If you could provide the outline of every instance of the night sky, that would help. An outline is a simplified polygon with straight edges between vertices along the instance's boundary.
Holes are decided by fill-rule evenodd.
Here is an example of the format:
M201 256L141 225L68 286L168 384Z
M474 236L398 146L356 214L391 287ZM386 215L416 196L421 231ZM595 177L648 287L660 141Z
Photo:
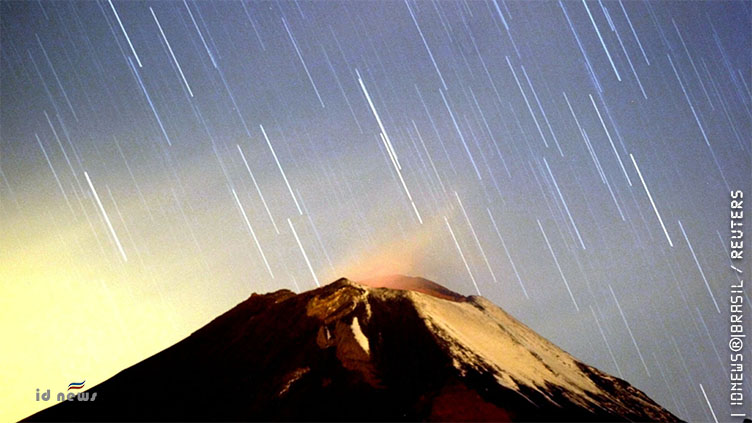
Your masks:
M482 294L581 360L627 380L684 420L728 420L728 287L740 277L728 262L729 191L739 189L752 196L752 31L750 2L523 2L492 1L284 2L109 1L0 3L0 359L0 420L17 419L54 403L35 402L35 389L58 391L85 378L87 388L184 337L253 293L285 288L300 292L342 277L359 278L395 273L424 276L466 295Z

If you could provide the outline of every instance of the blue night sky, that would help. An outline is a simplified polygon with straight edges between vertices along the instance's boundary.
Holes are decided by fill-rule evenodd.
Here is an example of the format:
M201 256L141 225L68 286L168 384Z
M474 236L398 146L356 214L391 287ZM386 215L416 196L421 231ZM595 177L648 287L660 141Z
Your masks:
M732 410L727 401L729 286L738 280L729 263L729 191L740 189L752 196L752 11L750 2L518 1L246 2L93 0L0 2L0 327L8 340L0 351L4 384L0 389L0 419L18 419L40 408L33 391L86 378L91 386L177 341L253 293L287 288L299 292L344 276L356 279L391 273L420 275L467 295L482 294L579 359L630 382L683 419L698 421L725 420Z

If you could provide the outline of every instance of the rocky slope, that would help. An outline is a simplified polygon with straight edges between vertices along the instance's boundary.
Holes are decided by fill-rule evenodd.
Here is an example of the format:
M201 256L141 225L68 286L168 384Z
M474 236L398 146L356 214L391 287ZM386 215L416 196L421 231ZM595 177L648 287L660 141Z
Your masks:
M578 361L482 297L464 297L423 278L393 277L355 283L344 278L318 289L298 294L285 290L249 298L177 344L125 370L89 391L99 393L95 402L67 401L31 416L30 421L95 420L99 421L128 420L195 420L397 421L679 421L676 417L628 383Z

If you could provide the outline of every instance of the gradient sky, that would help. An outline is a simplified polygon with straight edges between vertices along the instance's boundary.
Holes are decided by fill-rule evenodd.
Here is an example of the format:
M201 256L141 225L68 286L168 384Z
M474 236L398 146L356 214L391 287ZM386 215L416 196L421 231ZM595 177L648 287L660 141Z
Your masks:
M191 1L0 2L0 269L0 420L17 419L51 404L35 401L35 390L65 391L68 383L85 379L87 388L179 340L250 295L285 288L301 292L343 276L358 278L398 272L424 276L461 293L484 295L581 360L627 380L682 418L699 422L727 416L728 286L737 280L727 257L729 190L742 189L751 196L752 31L750 2L517 2L513 1L353 2L199 2Z

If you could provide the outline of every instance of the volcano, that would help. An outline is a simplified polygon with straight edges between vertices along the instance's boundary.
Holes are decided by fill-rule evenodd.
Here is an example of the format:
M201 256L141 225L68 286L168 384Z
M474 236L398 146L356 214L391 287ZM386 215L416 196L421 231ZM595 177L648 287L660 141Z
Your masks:
M582 363L482 297L465 297L426 279L399 276L356 282L343 278L321 288L297 294L285 289L263 295L255 294L178 343L88 390L97 393L96 401L66 401L28 417L30 421L440 421L676 421L680 420L627 382Z

